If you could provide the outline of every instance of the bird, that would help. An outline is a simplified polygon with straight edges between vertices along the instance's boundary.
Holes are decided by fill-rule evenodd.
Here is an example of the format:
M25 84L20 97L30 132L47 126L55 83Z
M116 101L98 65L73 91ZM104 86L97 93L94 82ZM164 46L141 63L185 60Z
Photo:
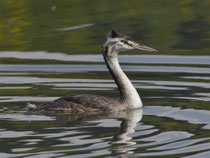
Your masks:
M77 94L67 95L63 97L57 99L51 102L43 104L38 106L31 104L28 105L28 109L37 111L42 112L42 111L49 112L58 112L81 113L88 113L113 112L127 110L138 109L143 107L142 101L137 91L129 79L126 75L121 68L119 63L118 58L119 53L128 50L132 50L134 49L151 52L157 52L157 50L140 43L136 42L130 37L126 35L120 33L114 29L113 29L108 33L107 38L102 47L102 54L104 58L105 63L117 86L119 90L120 94L120 98L118 99L99 95L95 94Z

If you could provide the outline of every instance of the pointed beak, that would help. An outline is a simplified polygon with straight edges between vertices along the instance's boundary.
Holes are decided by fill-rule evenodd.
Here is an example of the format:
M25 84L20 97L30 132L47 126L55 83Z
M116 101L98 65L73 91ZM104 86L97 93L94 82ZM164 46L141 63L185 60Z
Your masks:
M157 52L157 50L147 46L141 44L135 43L131 46L135 49L151 52Z

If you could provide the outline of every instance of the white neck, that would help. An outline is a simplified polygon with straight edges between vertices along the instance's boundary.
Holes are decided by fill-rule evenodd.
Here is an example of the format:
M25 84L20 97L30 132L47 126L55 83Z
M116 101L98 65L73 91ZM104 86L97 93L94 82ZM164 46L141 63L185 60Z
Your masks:
M128 105L128 108L133 109L141 108L143 106L142 102L138 93L134 87L131 82L122 70L119 64L117 56L112 57L108 57L105 55L104 54L104 58L108 68L112 75L117 85L121 95L121 101L127 105Z

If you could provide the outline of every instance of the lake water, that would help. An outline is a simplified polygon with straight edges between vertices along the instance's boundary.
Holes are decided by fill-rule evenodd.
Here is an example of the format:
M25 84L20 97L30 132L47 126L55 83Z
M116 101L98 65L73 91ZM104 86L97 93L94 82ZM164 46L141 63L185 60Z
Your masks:
M210 28L208 8L210 1L181 0L170 2L150 0L117 1L118 3L114 6L111 0L92 1L78 0L67 1L49 0L43 1L39 0L33 1L23 0L15 1L5 0L0 2L0 117L0 157L25 157L29 158L68 157L78 158L83 157L177 157L200 158L210 157L210 45L209 36ZM142 109L126 112L122 112L112 115L96 115L88 116L60 114L49 115L25 113L27 102L39 105L70 93L90 93L119 98L119 92L103 61L101 54L101 46L109 29L113 27L158 50L158 53L149 53L134 51L129 51L121 54L119 58L122 68L132 81L141 96L144 105Z

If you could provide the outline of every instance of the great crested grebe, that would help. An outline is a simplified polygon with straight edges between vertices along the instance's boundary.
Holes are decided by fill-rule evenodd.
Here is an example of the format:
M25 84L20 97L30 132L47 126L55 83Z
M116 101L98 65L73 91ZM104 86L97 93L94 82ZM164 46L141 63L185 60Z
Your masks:
M137 109L143 106L141 99L138 93L134 87L131 82L122 70L119 64L118 59L118 53L122 51L130 50L135 49L152 52L156 52L157 50L138 43L128 36L122 34L112 29L108 35L105 43L104 43L102 51L105 62L120 92L120 99L115 99L103 96L91 94L76 94L62 97L52 102L47 103L40 106L32 106L31 104L28 106L29 110L44 111L66 111L71 113L78 112L91 112L112 111L116 111L130 109Z

